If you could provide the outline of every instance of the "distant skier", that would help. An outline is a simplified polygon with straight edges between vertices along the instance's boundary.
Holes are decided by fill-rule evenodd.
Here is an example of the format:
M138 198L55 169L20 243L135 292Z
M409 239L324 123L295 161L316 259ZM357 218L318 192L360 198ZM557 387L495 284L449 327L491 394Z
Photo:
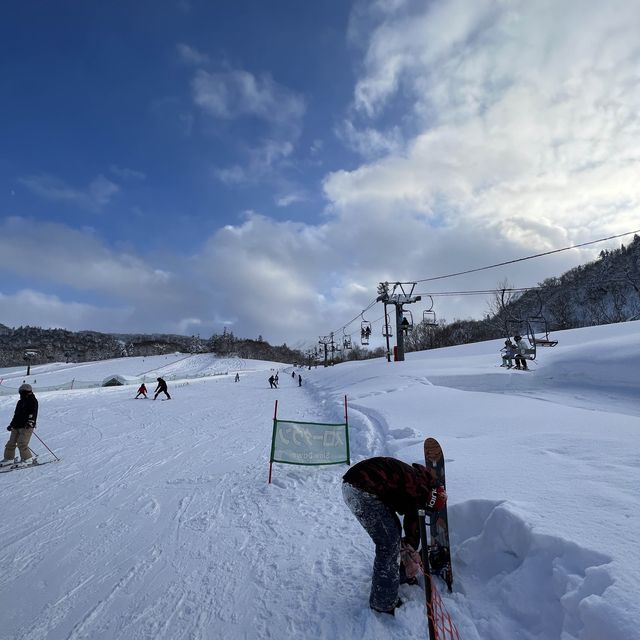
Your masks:
M160 393L164 393L167 397L167 399L172 399L168 392L167 385L166 381L163 378L159 377L157 379L158 384L155 390L154 401Z
M274 378L276 385L277 385L279 380L278 373L277 371Z
M235 378L235 382L239 382L240 380L240 378L239 373L236 373Z
M143 382L138 390L136 395L135 398L136 399L142 395L146 400L147 398L147 390L146 386Z
M398 591L401 580L401 568L399 560L402 551L403 561L402 565L403 582L412 582L416 574L417 552L420 542L418 519L418 508L436 512L446 505L446 492L442 486L436 485L430 471L421 464L410 465L391 457L375 457L362 461L351 467L343 477L343 493L344 501L375 543L375 556L369 604L373 610L394 615L395 609L403 603L398 597ZM402 527L397 513L404 515ZM400 537L404 528L405 538Z
M292 371L292 378L295 378L295 371Z
M270 385L270 388L278 388L277 385L276 378L272 375L271 375L268 380Z
M302 379L300 373L298 376L298 386L301 387L302 385Z
M18 388L20 398L17 402L13 418L7 429L11 434L4 450L4 458L0 464L2 466L14 463L15 451L17 446L20 453L20 464L26 465L32 463L32 453L28 445L36 425L38 410L38 401L34 394L30 384L24 383Z

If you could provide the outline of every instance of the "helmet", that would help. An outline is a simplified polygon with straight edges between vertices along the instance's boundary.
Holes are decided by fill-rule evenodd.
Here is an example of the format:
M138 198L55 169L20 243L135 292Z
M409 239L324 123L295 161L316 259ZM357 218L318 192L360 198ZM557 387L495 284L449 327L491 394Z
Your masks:
M514 335L514 339L517 341L521 340L522 339L520 335L516 335L515 337Z
M32 392L32 388L30 384L24 383L18 388L19 392Z

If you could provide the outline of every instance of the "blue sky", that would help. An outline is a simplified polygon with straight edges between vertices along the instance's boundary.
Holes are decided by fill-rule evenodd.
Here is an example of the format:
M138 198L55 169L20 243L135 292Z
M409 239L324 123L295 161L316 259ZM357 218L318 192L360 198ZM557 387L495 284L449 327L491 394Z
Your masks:
M0 323L123 332L132 331L212 334L229 326L238 335L291 343L312 342L351 319L373 299L378 281L412 280L471 268L638 228L640 194L639 167L640 98L638 92L640 12L633 0L596 1L410 0L293 2L179 0L163 2L6 2L0 28ZM442 290L489 288L506 278L515 286L529 286L594 257L600 247L448 283ZM481 317L487 300L439 298L439 317Z
M332 130L336 115L348 105L354 74L347 62L345 35L349 5L343 2L302 3L293 2L255 2L139 2L133 3L13 2L2 26L2 76L6 78L2 114L7 125L2 188L2 207L17 209L21 215L41 216L43 195L55 201L54 192L68 190L66 199L60 192L48 219L76 225L80 220L96 228L110 242L124 241L144 252L167 243L192 251L205 231L236 221L245 209L258 209L277 218L290 217L282 203L296 197L295 219L309 219L321 208L320 183L324 172L337 162ZM214 117L194 104L192 84L197 74L229 74L244 72L267 91L280 92L272 106L279 109L278 99L297 101L300 113L286 126L248 109L238 116ZM244 166L259 139L294 145L290 155L276 158L251 180L230 183L215 178L217 172ZM241 95L231 109L240 109Z

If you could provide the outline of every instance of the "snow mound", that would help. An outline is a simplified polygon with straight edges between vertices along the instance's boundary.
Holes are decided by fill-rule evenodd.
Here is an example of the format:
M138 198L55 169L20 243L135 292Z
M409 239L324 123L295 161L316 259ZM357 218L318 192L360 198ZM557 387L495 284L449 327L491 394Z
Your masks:
M460 628L464 638L490 638L497 640L556 638L567 640L606 638L620 640L628 636L623 628L616 628L616 617L601 596L614 582L609 569L610 557L554 536L538 533L525 521L526 515L509 503L473 500L451 506L450 510L457 583L464 585L464 590L455 594L447 601L452 615L468 627L473 619L476 628Z

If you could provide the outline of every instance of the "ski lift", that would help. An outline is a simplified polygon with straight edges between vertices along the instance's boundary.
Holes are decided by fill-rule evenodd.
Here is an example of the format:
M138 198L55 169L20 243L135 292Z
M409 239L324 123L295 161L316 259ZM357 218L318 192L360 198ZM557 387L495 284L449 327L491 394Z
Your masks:
M555 347L559 342L550 338L549 335L548 323L542 312L543 304L539 291L535 291L539 302L539 307L535 315L527 318L527 336L530 343L534 343L539 346L546 347ZM537 337L535 333L544 333L544 337Z
M344 350L348 350L352 349L352 336L343 332L343 348Z
M423 323L428 326L433 327L437 326L437 323L435 311L433 309L433 305L434 305L432 296L429 295L430 305L429 309L423 310Z
M506 338L509 339L526 335L529 345L521 355L528 360L535 360L536 356L536 343L532 335L528 321L520 318L516 318L509 313L505 300L506 289L503 289L501 295L501 305L506 316L505 325L507 334Z
M392 326L389 315L385 313L385 321L382 326L382 336L385 338L392 337L393 335Z
M401 328L405 335L412 330L414 325L413 320L412 312L410 310L406 310L402 309L402 313Z
M369 339L371 335L371 323L365 320L362 311L361 315L362 319L361 326L361 345L369 345Z

